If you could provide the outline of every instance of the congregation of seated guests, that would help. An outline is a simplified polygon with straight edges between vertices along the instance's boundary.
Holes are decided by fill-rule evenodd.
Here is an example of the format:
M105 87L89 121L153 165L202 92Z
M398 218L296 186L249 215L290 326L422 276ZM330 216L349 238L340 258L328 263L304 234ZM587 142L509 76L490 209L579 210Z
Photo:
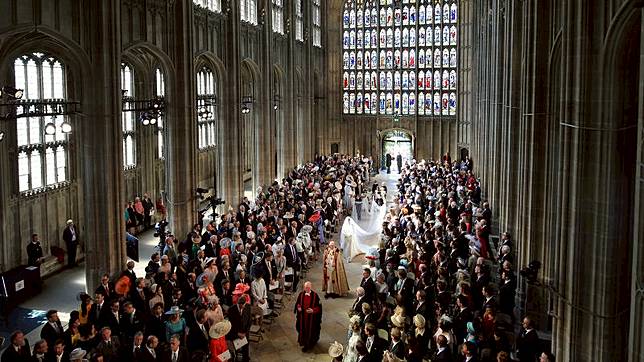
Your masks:
M403 167L391 207L383 224L382 241L377 251L367 255L362 279L349 313L349 338L343 349L344 353L334 359L353 362L390 361L522 361L554 361L554 356L542 347L533 319L528 316L517 321L515 302L517 279L514 268L514 246L510 232L503 232L497 246L491 241L492 211L488 203L481 199L480 185L473 172L470 159L452 162L448 154L439 161L409 161ZM514 325L522 321L521 331L516 335Z
M354 180L368 177L370 165L364 158L339 155L316 157L314 161L295 168L283 180L259 189L253 203L245 197L235 209L231 207L216 220L206 224L195 223L187 235L174 235L169 229L145 267L145 275L136 275L134 261L129 260L118 275L103 275L97 288L89 293L79 293L79 309L71 311L68 325L63 327L56 310L50 310L39 340L32 352L22 332L16 331L2 356L1 362L48 361L163 361L172 362L237 360L250 361L248 341L249 331L255 315L265 316L274 304L274 295L283 293L287 283L293 291L297 290L300 273L306 268L306 263L317 255L324 240L325 225L334 224L342 213L342 190L334 186L351 174ZM128 205L125 212L128 229L137 226L150 227L153 205L145 194Z

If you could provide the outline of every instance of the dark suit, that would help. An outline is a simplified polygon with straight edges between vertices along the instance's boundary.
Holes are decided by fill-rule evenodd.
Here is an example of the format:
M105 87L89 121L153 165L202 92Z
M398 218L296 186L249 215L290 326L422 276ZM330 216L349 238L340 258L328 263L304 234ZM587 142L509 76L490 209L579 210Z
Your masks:
M118 361L120 349L120 345L118 337L112 336L109 344L103 340L100 341L95 350L102 353L104 357L104 361L107 362Z
M119 319L117 320L110 308L103 307L103 311L101 316L99 319L99 324L101 327L108 326L110 327L111 331L114 336L120 335L122 328L121 328L123 321L123 316L119 315Z
M363 278L360 284L360 285L365 291L365 295L367 299L371 301L375 300L376 296L376 287L375 283L371 277L367 277L369 278Z
M112 283L108 283L107 287L103 286L102 284L97 287L95 291L96 294L101 294L105 296L105 300L108 301L114 294L114 286Z
M6 349L2 355L1 362L31 362L31 356L29 344L25 338L25 345L20 348L17 352L11 343Z
M119 354L121 359L125 360L126 361L139 361L138 356L138 355L144 347L144 343L140 346L138 351L135 351L133 342L122 346L121 350Z
M165 326L163 316L159 317L153 316L148 319L145 328L145 333L146 337L152 335L157 336L160 342L165 342Z
M390 347L390 352L394 354L397 358L403 359L407 353L405 343L401 340L399 340L398 343L394 344L393 340Z
M355 315L359 315L361 319L365 316L364 315L362 311L362 303L368 302L368 301L365 296L361 296L363 297L358 297L354 302L351 308Z
M57 356L52 352L48 353L46 355L45 361L48 362L58 362ZM68 352L63 352L60 362L68 362L70 361Z
M520 361L525 362L529 361L532 362L536 359L537 354L539 350L539 338L535 330L533 329L528 332L523 328L516 341L517 351L517 355Z
M368 353L369 360L374 361L382 361L384 351L387 350L388 345L387 341L383 339L376 335L370 349ZM367 343L367 339L365 335L365 344Z
M501 312L512 316L515 304L515 295L516 283L512 280L508 282L503 284L499 288L499 308Z
M89 322L93 324L96 328L98 330L100 330L100 327L98 325L100 318L101 314L105 308L109 308L108 303L104 302L103 303L99 308L98 304L93 304L88 317Z
M58 327L58 332L49 322L45 323L41 331L40 336L42 339L46 340L49 348L49 351L53 351L54 344L57 339L63 338L64 331L61 322L57 320L56 324Z
M27 245L28 263L28 265L33 266L38 266L39 264L38 259L42 257L43 257L43 251L40 242L35 243L31 242Z
M128 314L123 314L122 319L121 326L122 334L126 339L124 343L128 344L132 341L135 334L140 331L143 332L145 324L144 319L139 310L135 310L132 316Z
M190 324L190 327L187 340L187 347L191 352L200 351L207 353L208 351L209 337L208 332L210 327L207 322L204 325L206 331L205 333L200 329L198 324L195 322Z
M230 331L227 336L227 340L233 340L238 338L238 333L245 333L247 338L251 323L251 308L247 302L241 312L237 305L230 307L228 311L228 318L232 326ZM249 360L249 345L247 344L241 348L239 352L243 357L244 362Z
M190 362L190 358L189 353L186 349L186 348L180 346L178 351L178 355L177 362ZM172 354L171 350L165 350L162 352L157 354L158 357L159 355L159 361L164 362L172 362Z
M155 351L155 356L152 355L152 354L145 345L142 345L140 350L136 355L136 361L139 362L152 362L159 361L160 352L156 350Z
M72 232L71 227L69 226L64 229L62 237L65 242L67 248L68 254L68 266L76 266L76 259L77 247L79 243L79 234L78 229L74 226L73 228L74 232Z
M445 348L442 352L437 352L435 356L432 360L432 362L453 362L453 359L450 351L449 348Z

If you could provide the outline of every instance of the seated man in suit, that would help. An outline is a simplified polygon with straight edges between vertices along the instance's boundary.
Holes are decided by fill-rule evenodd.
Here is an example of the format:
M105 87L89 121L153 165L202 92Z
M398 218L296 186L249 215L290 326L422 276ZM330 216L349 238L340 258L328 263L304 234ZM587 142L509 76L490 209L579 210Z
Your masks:
M137 354L137 362L153 362L159 360L157 356L158 339L156 336L150 335L147 339L145 347L141 349L141 352Z
M399 358L403 360L407 352L405 344L401 339L401 332L399 328L393 327L391 331L391 343L389 351Z
M47 355L46 361L51 362L65 362L69 361L69 353L65 351L65 344L63 340L59 338L54 344L53 351L49 352Z
M104 362L113 362L118 361L119 357L120 347L120 343L118 337L112 336L112 332L109 326L104 326L101 330L100 342L95 349L95 352L102 353Z
M364 288L360 287L356 288L356 293L357 297L353 304L351 309L349 312L350 316L357 315L359 315L362 320L364 316L362 309L362 304L366 302L369 303L366 299L365 292Z
M433 361L440 362L451 362L453 361L452 357L451 352L448 347L448 343L446 337L442 334L437 337L437 341L438 349L434 358L430 359Z
M23 331L16 331L11 334L10 339L10 345L6 349L2 355L1 362L31 362L31 354L29 344L24 335Z
M371 323L367 323L364 328L364 334L362 337L365 346L369 357L369 360L374 361L382 361L382 356L387 347L387 341L379 337L377 332L376 325Z
M180 337L177 335L173 335L170 339L170 349L162 352L160 361L165 362L189 362L190 360L188 351L183 347L180 346Z

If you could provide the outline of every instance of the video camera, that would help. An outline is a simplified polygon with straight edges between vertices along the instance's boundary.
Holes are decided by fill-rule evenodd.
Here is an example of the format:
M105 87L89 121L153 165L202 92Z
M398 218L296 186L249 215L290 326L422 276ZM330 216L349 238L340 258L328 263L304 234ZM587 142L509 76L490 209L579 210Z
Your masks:
M529 263L527 267L522 268L519 273L522 276L526 279L529 284L539 284L537 280L538 273L541 267L541 262L534 260Z

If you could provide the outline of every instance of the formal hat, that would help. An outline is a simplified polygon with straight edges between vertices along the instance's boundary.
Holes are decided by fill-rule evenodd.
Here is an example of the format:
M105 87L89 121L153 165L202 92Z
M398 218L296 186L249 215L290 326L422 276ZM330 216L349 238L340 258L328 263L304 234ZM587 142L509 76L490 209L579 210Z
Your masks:
M342 356L344 350L344 346L336 341L331 344L328 352L330 357L335 358Z
M213 257L209 257L205 259L205 263L203 264L207 267L208 266L215 261L215 258Z
M285 219L293 219L294 217L293 213L292 212L288 212L282 217Z
M244 294L250 290L250 286L247 285L242 283L237 283L235 287L235 289L232 294L235 295L239 295Z
M313 229L314 228L310 225L305 225L302 227L302 231L303 231L307 233L311 233Z
M426 321L422 314L416 314L413 318L414 325L418 328L422 328L425 327Z
M261 251L256 254L255 254L253 258L252 265L256 265L261 262L264 258L264 253L265 252Z
M75 360L82 359L87 353L86 351L81 348L77 348L71 351L69 358L71 360Z
M73 224L73 220L72 219L68 219L66 222L67 225Z
M395 314L391 317L391 321L393 325L397 327L402 328L405 326L405 317L400 314Z
M227 320L222 320L210 328L209 333L210 338L214 339L218 339L224 336L230 332L231 328L231 323Z
M185 311L181 309L177 306L173 306L164 314L169 315L180 314L184 312Z

